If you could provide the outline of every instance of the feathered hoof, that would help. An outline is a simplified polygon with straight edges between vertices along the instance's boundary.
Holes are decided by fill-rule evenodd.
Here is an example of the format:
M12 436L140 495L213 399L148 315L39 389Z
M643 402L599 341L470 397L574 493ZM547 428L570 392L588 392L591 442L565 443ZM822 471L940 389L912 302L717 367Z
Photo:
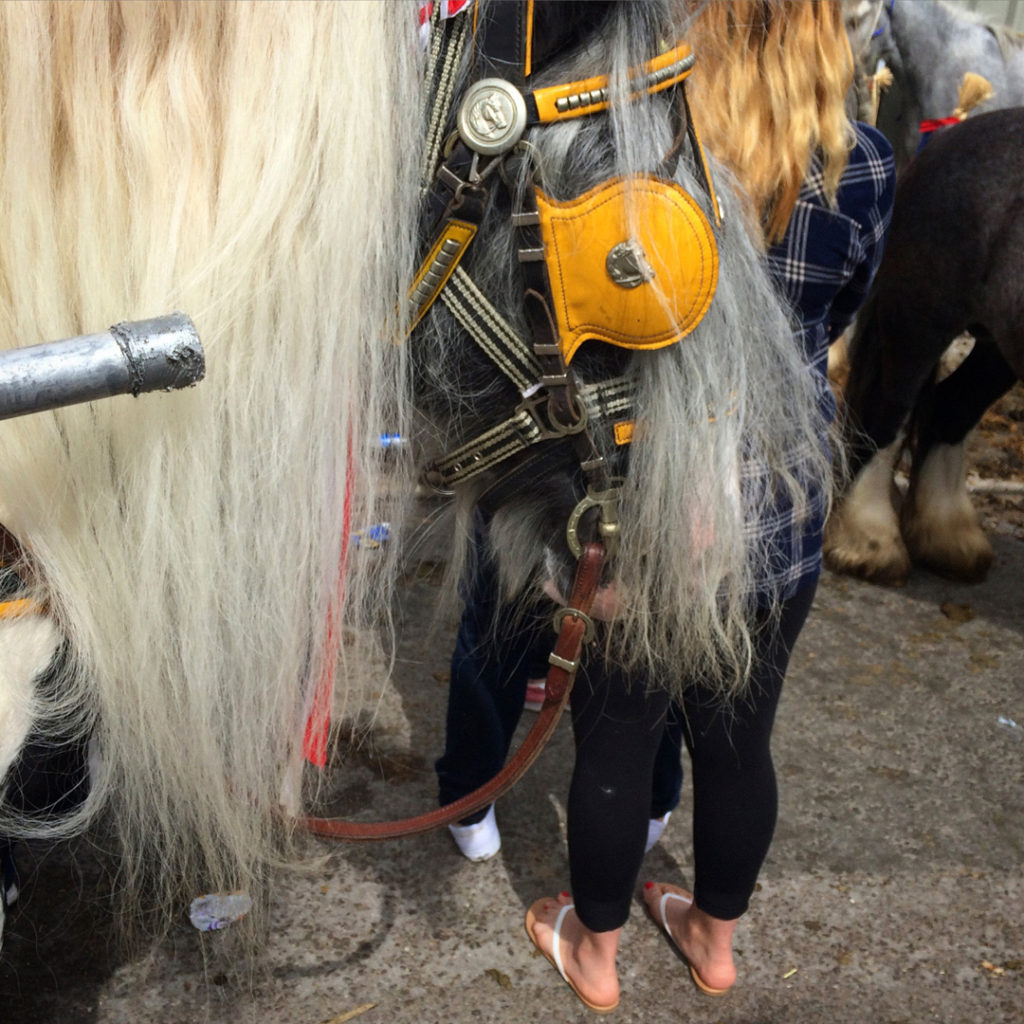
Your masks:
M901 586L907 581L911 568L910 556L894 521L892 526L877 524L878 529L869 529L855 523L839 508L828 520L825 531L823 551L825 566L834 572L858 578L872 583L889 586Z
M975 523L961 523L954 528L948 525L939 530L927 523L916 521L904 527L904 538L913 563L929 570L945 578L959 582L972 583L983 582L991 567L994 555L990 542L980 527Z
M966 484L966 456L964 443L956 445L937 445L930 449L911 475L910 487L900 513L900 529L913 562L942 576L959 582L980 582L986 577L993 560L992 547L980 525L977 513L970 499Z

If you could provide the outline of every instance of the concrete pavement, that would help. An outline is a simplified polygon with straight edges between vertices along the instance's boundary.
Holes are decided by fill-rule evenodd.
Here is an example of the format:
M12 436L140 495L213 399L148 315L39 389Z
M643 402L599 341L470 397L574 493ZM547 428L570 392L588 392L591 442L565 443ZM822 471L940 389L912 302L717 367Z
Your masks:
M995 565L987 583L969 588L919 573L903 590L884 590L826 574L794 659L779 715L774 746L781 787L781 821L750 912L737 930L738 985L722 1000L702 997L639 901L624 933L619 961L623 1000L612 1021L709 1024L1008 1024L1024 1020L1024 541L997 535ZM88 842L30 853L24 897L8 924L0 968L0 1022L83 1024L315 1024L352 1019L362 1024L583 1021L593 1019L525 938L521 921L529 903L569 885L564 842L565 800L573 746L566 721L527 778L497 805L504 846L498 858L478 866L460 859L446 832L381 845L341 846L309 840L310 864L277 879L271 895L266 951L257 965L242 960L229 930L201 937L184 921L168 940L138 956L124 957L113 947L102 894L109 885ZM429 621L438 599L435 566L429 559L404 589L405 618L394 682L364 752L351 757L335 793L339 808L389 818L428 808L434 799L433 759L440 750L451 623L432 636ZM692 881L687 792L663 839L647 858L642 876L684 884Z

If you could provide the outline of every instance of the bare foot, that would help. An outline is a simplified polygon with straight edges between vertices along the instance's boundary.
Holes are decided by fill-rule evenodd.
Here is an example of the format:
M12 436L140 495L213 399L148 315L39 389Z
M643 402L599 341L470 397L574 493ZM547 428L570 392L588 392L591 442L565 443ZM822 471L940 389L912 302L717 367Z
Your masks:
M526 914L526 929L531 940L550 962L560 970L569 985L589 1008L598 1012L611 1012L619 1003L619 985L615 963L621 928L608 932L593 933L578 920L569 893L562 893L558 898L537 900Z
M675 944L688 962L694 982L704 992L710 995L721 995L736 981L736 971L732 953L732 938L738 920L723 920L711 917L693 904L692 894L675 886L661 883L647 882L644 889L644 900L654 920L662 927L666 927Z

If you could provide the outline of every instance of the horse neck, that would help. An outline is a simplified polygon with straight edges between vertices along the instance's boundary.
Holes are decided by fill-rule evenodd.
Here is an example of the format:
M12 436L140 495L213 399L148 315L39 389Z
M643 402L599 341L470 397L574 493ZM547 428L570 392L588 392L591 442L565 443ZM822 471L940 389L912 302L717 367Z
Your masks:
M949 117L957 106L960 83L965 71L974 71L987 77L999 92L1004 91L1004 70L993 36L985 25L940 2L924 3L913 0L893 0L885 6L893 53L892 69L899 85L903 103L900 136L894 139L898 166L904 166L919 146L919 123L925 119Z
M902 57L903 73L921 104L923 117L938 118L952 115L963 73L970 71L982 75L991 83L996 93L996 106L1019 104L1024 98L1024 51L1008 42L1007 33L971 15L940 2L924 4L906 0L894 0L889 15L892 35Z
M888 11L889 26L899 61L896 71L901 77L903 85L921 117L944 117L953 110L933 111L927 108L932 104L936 84L947 76L941 69L947 65L953 37L958 27L958 20L952 10L939 3L920 4L903 0L894 0ZM955 96L957 82L952 87Z

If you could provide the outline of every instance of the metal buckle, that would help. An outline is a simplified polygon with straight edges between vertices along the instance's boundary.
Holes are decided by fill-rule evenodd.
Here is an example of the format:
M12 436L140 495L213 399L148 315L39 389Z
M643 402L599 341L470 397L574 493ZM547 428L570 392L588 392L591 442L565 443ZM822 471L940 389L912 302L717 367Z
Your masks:
M568 615L578 619L584 623L584 632L583 643L590 643L595 639L596 631L593 619L582 610L566 606L557 609L553 616L553 625L556 633L560 633L563 621ZM549 656L549 660L558 656L553 654ZM578 660L573 665L573 670L578 665ZM560 666L568 669L568 663Z
M581 556L583 548L578 535L578 526L583 515L592 508L599 509L598 532L604 542L608 556L612 557L617 550L619 536L618 503L620 491L618 487L602 491L588 491L587 495L579 502L570 515L566 528L566 539L571 552L577 559Z
M588 416L586 408L580 403L576 403L581 415L575 423L567 425L562 423L553 415L549 405L550 397L541 384L537 384L522 393L522 400L515 410L516 414L526 411L541 432L541 440L550 440L562 438L582 431L587 427Z

